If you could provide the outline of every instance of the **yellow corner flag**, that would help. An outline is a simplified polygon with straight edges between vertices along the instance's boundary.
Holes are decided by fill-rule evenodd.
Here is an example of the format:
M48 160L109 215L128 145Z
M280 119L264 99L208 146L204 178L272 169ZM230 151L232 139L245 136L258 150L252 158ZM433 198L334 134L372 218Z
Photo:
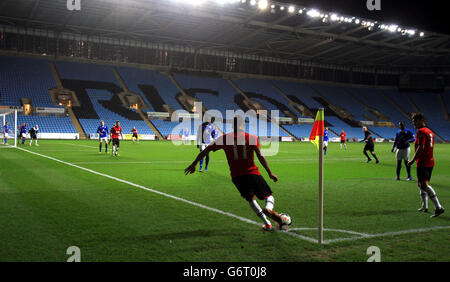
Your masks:
M323 109L319 109L319 111L317 113L315 121L309 138L309 141L312 143L319 149L319 136L323 136L324 134L324 111Z

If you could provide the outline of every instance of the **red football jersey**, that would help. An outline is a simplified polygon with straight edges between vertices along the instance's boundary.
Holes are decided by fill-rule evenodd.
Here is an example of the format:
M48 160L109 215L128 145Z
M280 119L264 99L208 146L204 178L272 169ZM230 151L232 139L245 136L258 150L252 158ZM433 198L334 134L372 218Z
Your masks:
M342 132L340 133L341 141L345 141L346 139L346 133L344 132Z
M131 131L133 134L137 134L137 130L136 129L132 129Z
M423 149L422 153L417 157L416 161L417 167L434 167L433 149L434 145L434 135L432 131L426 127L421 127L417 132L415 142L415 149L417 150L418 146L421 145Z
M118 139L119 138L119 134L122 133L122 129L119 125L119 127L115 126L111 129L112 138L114 139Z
M214 143L211 148L214 152L218 150L223 149L225 152L230 169L232 179L241 175L260 175L259 169L254 162L254 146L260 148L260 144L257 136L246 133L240 133L236 135L235 133L229 133L218 138Z

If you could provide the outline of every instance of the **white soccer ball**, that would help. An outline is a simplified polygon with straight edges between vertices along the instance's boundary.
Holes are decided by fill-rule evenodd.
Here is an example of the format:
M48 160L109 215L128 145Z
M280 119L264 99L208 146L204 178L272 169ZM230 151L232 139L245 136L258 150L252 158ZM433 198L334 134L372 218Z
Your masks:
M291 218L288 214L282 213L284 214L280 214L280 215L283 225L288 225L289 227L292 223Z

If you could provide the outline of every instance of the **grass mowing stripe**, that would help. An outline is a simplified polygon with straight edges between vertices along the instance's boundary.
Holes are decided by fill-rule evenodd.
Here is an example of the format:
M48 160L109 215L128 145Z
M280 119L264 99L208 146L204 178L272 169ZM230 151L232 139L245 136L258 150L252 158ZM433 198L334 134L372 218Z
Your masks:
M260 226L260 224L252 220L227 212L217 209L198 203L194 202L175 196L165 193L125 180L105 174L86 168L67 162L48 156L31 151L18 147L16 148L28 153L36 155L70 166L104 177L123 183L145 190L173 199L208 210L214 212L231 217L235 218L241 221L251 224ZM305 240L313 243L317 243L316 239L310 237L288 232L279 232L281 233L289 235L293 237Z

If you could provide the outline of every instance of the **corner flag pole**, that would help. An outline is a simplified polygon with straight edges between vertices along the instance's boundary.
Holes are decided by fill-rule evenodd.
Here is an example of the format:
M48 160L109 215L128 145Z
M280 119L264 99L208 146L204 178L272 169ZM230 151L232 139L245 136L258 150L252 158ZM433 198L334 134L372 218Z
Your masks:
M323 135L320 135L319 138L319 244L322 244L323 240Z
M319 214L318 222L319 226L318 227L318 243L322 245L323 239L323 181L324 172L323 157L323 139L324 137L322 133L319 137L319 180L318 178L319 186L319 194L318 192L319 200L319 211L318 216ZM318 111L322 111L325 109L321 109Z
M14 116L14 133L15 137L14 138L14 147L17 147L17 109L15 109Z
M311 133L309 139L309 141L315 145L319 152L319 203L318 238L318 243L321 244L323 243L323 181L323 176L324 172L323 165L323 153L324 131L324 108L320 108L317 113Z

